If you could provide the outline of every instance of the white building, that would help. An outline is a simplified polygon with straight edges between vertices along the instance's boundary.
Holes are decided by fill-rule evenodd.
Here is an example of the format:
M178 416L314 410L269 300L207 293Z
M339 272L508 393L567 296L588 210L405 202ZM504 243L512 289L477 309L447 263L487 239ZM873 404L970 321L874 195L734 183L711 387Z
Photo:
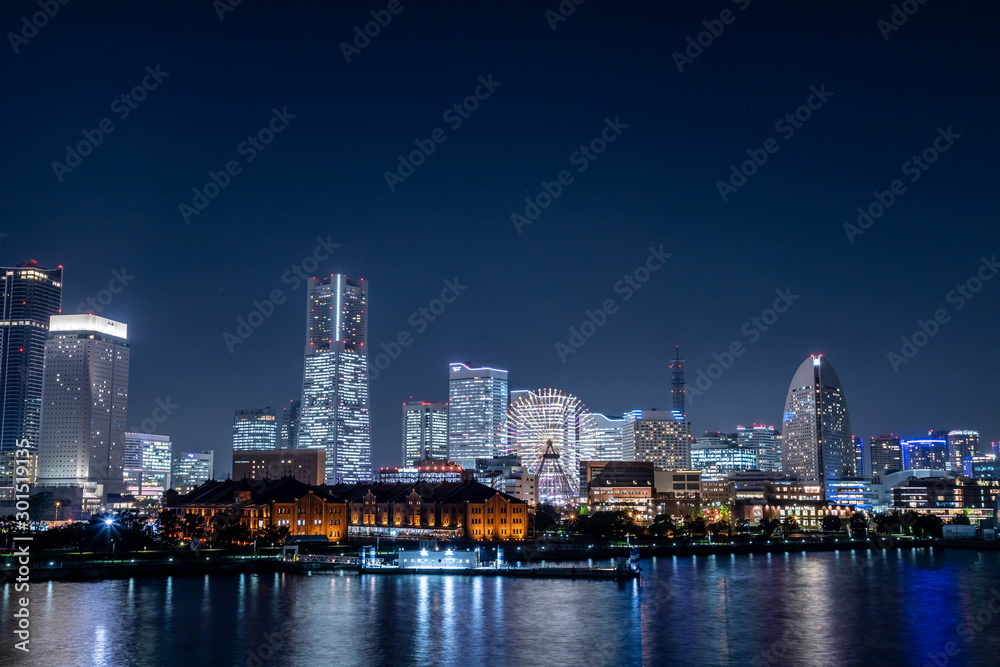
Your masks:
M307 296L307 338L297 448L326 448L326 484L367 482L373 478L372 464L367 333L368 309L368 283L363 279L355 281L342 274L336 274L326 278L308 280Z
M592 413L596 424L591 440L587 445L587 449L583 454L583 460L608 461L624 461L624 431L625 419L615 419L599 413Z
M448 452L448 413L446 404L438 402L412 401L403 404L402 415L402 449L403 467L410 466L416 461L423 459L446 459Z
M626 414L623 439L624 459L628 461L652 462L656 468L672 470L691 470L691 422L676 419L673 412L657 410L637 410Z
M172 456L172 445L169 437L164 435L137 433L125 433L124 478L125 492L136 497L161 497L165 491L171 488Z
M42 416L39 443L38 486L81 487L88 483L106 501L107 494L123 492L124 444L128 394L130 348L127 342L127 328L125 324L94 315L57 315L51 317L48 337L46 341L42 398Z
M753 423L751 427L737 426L737 440L740 447L757 450L757 469L764 471L772 471L777 472L782 470L781 436L773 426Z
M239 410L235 412L233 424L233 438L232 443L233 451L265 451L278 449L278 425L275 412L271 407L262 408Z
M464 363L451 363L449 368L448 437L448 459L468 469L474 468L476 458L490 458L499 453L501 429L509 405L508 371L498 369L472 367Z

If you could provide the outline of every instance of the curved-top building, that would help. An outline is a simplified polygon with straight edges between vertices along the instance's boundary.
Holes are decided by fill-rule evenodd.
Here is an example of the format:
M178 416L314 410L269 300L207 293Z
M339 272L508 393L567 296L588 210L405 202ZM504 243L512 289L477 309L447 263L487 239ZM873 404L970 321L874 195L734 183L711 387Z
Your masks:
M801 481L817 482L823 485L825 494L827 481L855 475L856 466L850 421L844 392L839 379L831 364L821 355L811 355L798 368L789 387L784 408L782 450L782 467L784 472L797 474Z

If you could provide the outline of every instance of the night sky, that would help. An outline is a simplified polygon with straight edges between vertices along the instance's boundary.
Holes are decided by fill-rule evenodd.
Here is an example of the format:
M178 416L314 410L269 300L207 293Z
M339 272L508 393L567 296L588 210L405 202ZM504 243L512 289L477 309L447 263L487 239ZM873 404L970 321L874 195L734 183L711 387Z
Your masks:
M68 3L26 40L8 34L0 51L4 87L0 262L65 266L64 312L90 311L128 323L132 349L128 427L135 430L167 398L177 408L155 431L169 434L178 451L217 450L217 475L228 473L233 410L268 405L279 410L301 391L306 289L290 277L323 239L340 246L310 274L344 273L370 281L370 345L373 353L406 331L413 340L371 384L375 465L398 464L403 400L447 400L447 363L457 360L510 369L510 388L554 387L573 393L597 413L670 406L668 361L679 344L692 382L737 341L744 351L688 408L695 434L757 421L778 425L791 375L809 353L827 354L844 385L855 434L920 436L930 429L977 428L986 442L1000 438L995 347L1000 280L986 281L970 299L952 293L1000 252L997 224L999 9L992 3L910 2L892 25L893 3L585 2L557 23L558 2L409 2L360 50L343 48L386 2L278 3L246 0L221 17L211 0L194 2ZM244 342L227 344L223 337L276 289L283 300ZM561 359L556 346L610 298L613 311L579 349ZM231 160L237 172L196 216L180 212ZM40 11L36 2L9 0L0 9L3 33L22 33L24 17ZM403 181L385 176L439 128L435 150ZM528 225L511 221L565 170L561 193ZM468 287L432 322L422 325L419 310L440 296L448 280ZM670 255L626 301L625 279L661 248ZM940 310L943 324L906 360L903 341ZM751 323L778 299L778 289L797 298L764 332ZM717 185L753 155L763 162L735 191ZM66 147L85 141L84 130L101 142L69 172ZM118 270L129 284L98 310L84 303L108 287ZM892 202L866 229L844 230L875 201ZM282 130L258 150L243 142L273 121ZM577 152L603 133L615 139L591 159ZM149 89L132 109L120 98L145 80ZM700 53L686 39L723 28ZM934 164L911 162L940 137ZM466 119L449 109L478 90Z

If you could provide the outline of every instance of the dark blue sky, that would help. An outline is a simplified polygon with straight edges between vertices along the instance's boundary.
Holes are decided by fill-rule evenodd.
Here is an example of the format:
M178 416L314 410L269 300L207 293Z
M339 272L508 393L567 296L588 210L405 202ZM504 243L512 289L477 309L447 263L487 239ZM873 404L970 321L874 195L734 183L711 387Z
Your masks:
M877 22L891 19L892 3L729 3L584 3L553 31L544 13L558 2L408 3L348 64L340 47L386 3L268 3L246 0L220 21L211 2L68 3L15 52L9 34L0 50L4 88L0 258L6 266L27 258L65 267L64 313L103 290L122 266L133 279L99 314L128 322L133 349L129 422L136 429L167 396L178 407L160 427L181 451L215 448L227 472L234 409L283 404L300 393L306 294L281 276L312 253L320 236L341 245L314 273L344 272L370 281L370 344L373 349L407 331L415 341L371 384L375 465L398 463L402 400L446 400L448 362L458 360L509 368L512 388L556 387L576 395L593 410L612 414L639 407L669 407L669 357L680 344L691 380L737 340L746 350L688 410L695 432L734 429L737 423L779 423L788 381L809 352L826 353L843 381L856 434L921 434L932 428L978 428L986 441L1000 438L995 385L1000 280L989 281L960 309L946 295L1000 250L997 220L998 11L985 3L927 2L885 40ZM279 288L287 300L232 354L222 339L260 301ZM391 193L383 174L440 126L448 138ZM187 225L177 209L232 159L242 171ZM510 218L564 169L574 180L520 235ZM617 311L563 364L554 347L608 298ZM879 219L850 243L843 227L898 178L906 189ZM724 202L716 184L772 137L779 148ZM949 318L896 373L887 356L940 308ZM52 167L105 118L115 127L60 183ZM455 278L468 289L421 333L409 318ZM456 129L441 115L491 75L501 85ZM270 122L274 107L296 116L250 163L237 146ZM628 126L582 173L570 155L599 135L608 117ZM661 246L672 255L629 300L614 286ZM673 57L727 8L732 20L680 73ZM799 299L753 342L744 327L787 287ZM959 136L915 182L903 166L948 129ZM114 100L143 82L148 66L169 74L124 118ZM824 86L831 94L792 135L775 124ZM40 11L35 2L10 1L0 9L0 29L21 33L22 17Z

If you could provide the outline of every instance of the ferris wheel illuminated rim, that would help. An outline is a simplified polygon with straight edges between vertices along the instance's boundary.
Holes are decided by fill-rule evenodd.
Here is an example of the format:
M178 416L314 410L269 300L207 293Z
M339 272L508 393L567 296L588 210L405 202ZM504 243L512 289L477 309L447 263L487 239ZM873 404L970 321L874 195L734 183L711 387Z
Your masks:
M597 428L596 418L576 396L554 389L536 389L520 397L510 404L505 425L504 440L507 453L517 455L530 474L541 474L538 482L539 500L543 502L555 500L565 502L576 498L579 494L579 463L587 457L586 448Z

